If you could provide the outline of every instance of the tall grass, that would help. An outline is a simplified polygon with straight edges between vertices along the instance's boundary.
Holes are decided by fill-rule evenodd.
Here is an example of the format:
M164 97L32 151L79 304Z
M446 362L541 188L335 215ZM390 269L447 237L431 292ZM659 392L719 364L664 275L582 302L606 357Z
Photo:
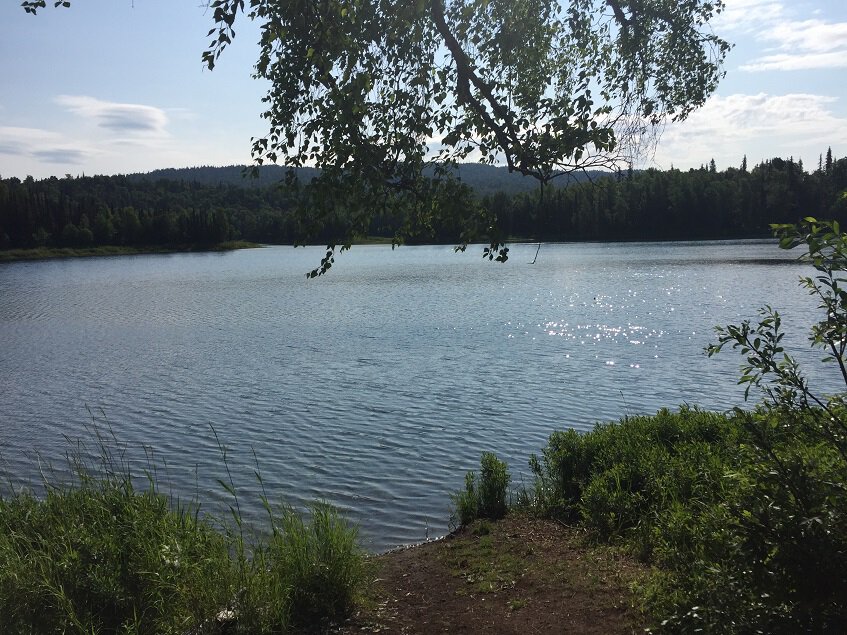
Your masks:
M3 608L3 631L12 633L86 632L109 633L185 633L189 627L202 625L226 605L233 591L233 569L226 538L188 509L172 509L167 498L156 491L154 483L147 491L136 491L128 475L94 477L81 473L76 483L59 486L47 484L47 494L40 499L27 492L0 498L0 604Z
M0 611L3 633L174 633L286 633L299 626L316 626L343 619L353 608L364 584L364 566L355 531L327 504L314 504L307 519L288 506L275 513L264 496L272 527L268 538L243 526L236 493L230 482L225 484L233 499L231 519L214 519L201 514L197 505L181 506L160 491L152 472L147 472L146 487L140 488L121 456L99 433L100 462L82 458L88 454L79 446L68 458L73 477L64 483L51 476L45 477L43 496L9 488L0 498Z

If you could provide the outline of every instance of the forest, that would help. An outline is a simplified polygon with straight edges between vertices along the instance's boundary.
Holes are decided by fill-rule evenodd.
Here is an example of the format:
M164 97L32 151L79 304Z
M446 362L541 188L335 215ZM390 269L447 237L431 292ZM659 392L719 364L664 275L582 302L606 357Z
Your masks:
M844 220L847 209L847 159L834 160L830 149L814 171L806 172L801 160L773 158L748 169L745 156L738 167L717 171L713 160L699 169L684 171L675 169L620 172L613 177L592 180L546 191L543 197L536 193L511 196L500 193L482 198L484 205L497 215L503 234L559 241L590 240L694 240L770 236L769 224L792 223L808 215Z
M457 175L504 237L544 241L716 239L768 236L770 223L791 223L810 215L847 222L847 158L835 159L829 148L814 170L806 171L801 160L774 158L748 168L746 156L737 166L718 171L713 160L700 168L683 171L679 169L584 173L564 177L559 185L540 188L532 179L509 174L506 169L463 163ZM133 175L0 179L0 249L47 247L134 246L201 246L236 240L275 244L302 242L322 243L331 238L332 228L324 227L307 233L301 215L294 214L294 197L282 184L283 168L262 171L258 179L245 178L242 166L218 168L173 169ZM437 222L422 228L406 242L453 243L462 242L451 222ZM375 213L368 237L394 238L402 222L391 213ZM315 172L306 167L299 176L308 180Z

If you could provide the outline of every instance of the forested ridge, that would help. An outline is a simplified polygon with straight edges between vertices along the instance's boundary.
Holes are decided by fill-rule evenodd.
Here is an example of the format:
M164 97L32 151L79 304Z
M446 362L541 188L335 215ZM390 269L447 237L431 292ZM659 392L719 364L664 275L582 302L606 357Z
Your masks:
M688 171L651 169L639 172L623 172L609 178L593 180L539 193L510 196L499 194L484 198L485 205L495 213L505 234L547 240L630 240L709 239L769 236L770 223L792 223L808 215L841 220L847 215L847 159L833 160L829 150L814 172L806 172L801 161L774 158L748 169L745 156L739 167L717 172L714 163Z
M748 169L746 157L738 167L717 171L714 162L695 170L650 170L612 174L596 172L541 190L533 180L510 175L505 169L471 164L461 166L458 177L473 190L480 205L496 218L502 235L541 240L641 240L727 238L766 236L769 223L790 223L809 215L847 221L847 158L834 159L829 149L814 170L806 171L801 161L773 158ZM301 218L293 213L293 197L279 184L284 172L265 169L257 180L242 177L243 167L160 170L149 174L35 179L0 178L0 248L177 245L201 245L233 240L286 244L305 237ZM460 238L448 222L422 228L412 242L458 242ZM394 237L401 221L389 214L376 212L370 227L370 236ZM311 232L310 241L319 243L334 230L326 227ZM311 177L307 168L300 178Z

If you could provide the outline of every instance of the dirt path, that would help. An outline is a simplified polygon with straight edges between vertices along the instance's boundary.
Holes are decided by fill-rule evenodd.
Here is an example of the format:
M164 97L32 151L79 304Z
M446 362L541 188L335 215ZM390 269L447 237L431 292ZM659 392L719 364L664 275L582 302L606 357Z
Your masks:
M642 618L631 606L630 584L645 571L640 565L607 549L594 549L585 545L578 532L553 522L517 517L495 523L479 522L445 539L375 557L377 584L372 604L341 629L341 633L369 632L413 634L454 633L520 634L541 633L618 634L642 632Z

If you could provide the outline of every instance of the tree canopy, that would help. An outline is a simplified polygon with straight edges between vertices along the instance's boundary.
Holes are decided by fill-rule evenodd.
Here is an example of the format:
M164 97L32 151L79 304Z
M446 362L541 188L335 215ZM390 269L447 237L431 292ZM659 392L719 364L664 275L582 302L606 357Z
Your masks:
M259 24L261 32L255 76L271 82L265 101L269 134L252 142L254 162L317 167L320 175L307 183L288 182L301 201L302 234L307 238L328 225L338 228L339 245L366 232L374 209L390 210L406 219L397 241L446 215L456 218L460 244L484 235L491 242L488 257L506 258L494 220L467 203L466 189L451 176L450 165L467 159L500 164L545 183L561 174L578 169L616 166L630 161L644 143L655 139L664 122L683 120L713 92L722 74L722 62L731 45L712 32L709 22L724 6L719 0L211 0L212 40L201 58L210 70L235 36L236 23L245 16ZM326 258L315 274L330 267L336 244L330 244ZM29 13L46 4L40 0L22 3Z

